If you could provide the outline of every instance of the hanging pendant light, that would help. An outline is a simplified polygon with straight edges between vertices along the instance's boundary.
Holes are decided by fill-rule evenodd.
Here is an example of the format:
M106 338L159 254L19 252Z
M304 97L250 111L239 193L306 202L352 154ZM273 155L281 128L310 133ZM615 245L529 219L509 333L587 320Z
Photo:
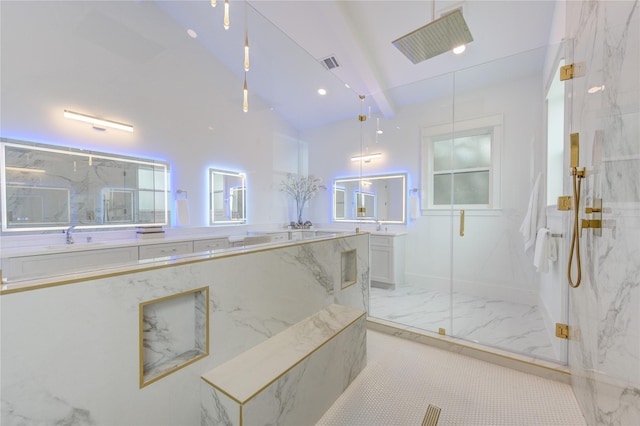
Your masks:
M248 32L245 35L244 56L244 68L245 72L249 71L250 67L249 53Z
M225 30L228 30L230 26L229 15L229 0L225 0L224 7L224 20L223 22Z
M244 80L243 97L243 110L245 113L248 112L248 91L246 79L246 71L245 74Z
M211 2L210 2L212 7L216 7L217 3L217 1L215 0L211 0Z

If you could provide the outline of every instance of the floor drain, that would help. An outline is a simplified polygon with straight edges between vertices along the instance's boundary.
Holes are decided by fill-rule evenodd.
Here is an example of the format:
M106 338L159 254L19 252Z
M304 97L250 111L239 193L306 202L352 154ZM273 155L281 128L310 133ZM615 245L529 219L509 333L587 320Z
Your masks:
M441 409L442 408L429 404L422 423L422 426L436 426L440 415Z

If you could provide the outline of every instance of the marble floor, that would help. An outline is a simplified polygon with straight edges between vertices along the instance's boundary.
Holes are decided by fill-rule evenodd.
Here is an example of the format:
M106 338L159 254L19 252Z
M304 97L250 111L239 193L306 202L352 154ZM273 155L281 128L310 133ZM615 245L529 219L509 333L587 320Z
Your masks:
M555 426L586 425L585 421L570 385L532 375L433 347L374 331L368 329L367 342L367 366L318 422L317 426L405 426L421 425L429 403L441 409L438 426L453 425L516 425Z
M566 363L566 354L557 354L551 343L551 331L547 329L539 306L467 295L457 292L450 293L417 286L405 286L395 289L386 289L371 287L369 316L437 333L440 328L446 329L446 334L485 345L542 359Z

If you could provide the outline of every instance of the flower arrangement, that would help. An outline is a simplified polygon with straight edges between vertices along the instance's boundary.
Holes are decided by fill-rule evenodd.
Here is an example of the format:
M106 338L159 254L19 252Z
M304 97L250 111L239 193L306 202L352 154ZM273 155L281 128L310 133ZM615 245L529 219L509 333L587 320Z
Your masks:
M296 203L297 223L298 227L303 225L302 215L306 203L315 197L316 194L322 189L326 189L325 185L321 185L322 179L314 177L313 175L303 176L288 174L286 179L280 184L280 190L286 193L292 197Z

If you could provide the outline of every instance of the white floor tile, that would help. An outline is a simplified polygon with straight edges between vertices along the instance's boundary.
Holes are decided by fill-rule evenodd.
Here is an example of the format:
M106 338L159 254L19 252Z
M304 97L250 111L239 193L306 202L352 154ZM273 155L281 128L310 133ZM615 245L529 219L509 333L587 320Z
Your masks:
M586 425L572 390L569 385L512 370L472 358L369 330L368 335L368 365L317 424L322 426L395 425L419 426L430 403L442 409L438 425L551 425L555 426Z

